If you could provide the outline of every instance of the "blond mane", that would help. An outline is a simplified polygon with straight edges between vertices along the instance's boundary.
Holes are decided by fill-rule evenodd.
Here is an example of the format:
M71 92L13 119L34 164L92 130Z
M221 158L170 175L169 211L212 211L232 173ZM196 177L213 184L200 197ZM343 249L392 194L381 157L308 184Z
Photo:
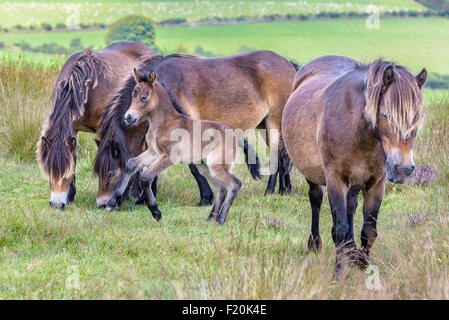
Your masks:
M366 84L365 94L366 102L364 113L367 120L371 122L374 127L377 125L377 114L382 100L386 109L387 119L394 134L400 139L407 139L413 131L419 127L424 116L424 104L421 89L418 85L416 78L410 71L403 67L381 60L377 60L370 65L366 74L365 80ZM392 66L394 77L394 82L385 90L383 79L384 71L388 66Z

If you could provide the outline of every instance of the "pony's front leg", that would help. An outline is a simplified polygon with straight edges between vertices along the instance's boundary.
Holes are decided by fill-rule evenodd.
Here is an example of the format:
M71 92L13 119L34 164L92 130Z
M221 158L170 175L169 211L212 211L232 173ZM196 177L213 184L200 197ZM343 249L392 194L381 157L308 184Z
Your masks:
M353 225L354 215L356 211L358 203L358 195L361 189L357 188L352 188L348 191L346 201L347 217L349 228L348 234L346 239L347 243L346 248L348 249L353 248L354 249L351 254L350 258L352 264L356 258L356 246L354 238L354 230Z
M73 179L69 187L69 190L67 198L67 202L70 203L74 202L74 200L76 193L76 188L75 177L75 173L73 176Z
M125 165L125 169L121 178L112 196L109 200L105 209L109 210L117 208L120 203L118 203L122 198L124 194L128 187L131 176L134 174L144 166L152 163L157 155L151 150L149 149L140 155L134 158L129 159Z
M385 191L385 182L384 177L377 184L368 189L363 191L364 197L363 213L364 221L361 233L361 249L356 261L357 265L362 269L365 269L369 264L369 255L376 238L377 238L377 221L378 215Z
M349 226L347 218L346 203L346 197L349 188L341 179L334 175L327 174L326 177L326 182L333 220L332 235L336 248L336 256L335 277L339 278L340 273L346 253L345 248L347 241L347 237L349 233Z
M152 183L159 173L173 164L169 156L162 155L158 157L142 175L141 180L144 190L146 197L146 201L147 205L153 216L158 222L162 218L161 213L158 207L155 196L152 189Z

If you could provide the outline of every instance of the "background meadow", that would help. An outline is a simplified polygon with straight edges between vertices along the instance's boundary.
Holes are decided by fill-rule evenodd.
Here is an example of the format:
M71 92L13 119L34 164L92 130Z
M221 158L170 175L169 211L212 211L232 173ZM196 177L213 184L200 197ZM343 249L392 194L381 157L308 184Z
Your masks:
M397 61L417 72L425 66L439 87L448 86L449 26L447 17L425 17L420 14L431 10L435 15L445 8L432 8L432 2L400 0L386 1L286 1L133 1L79 1L38 1L3 2L0 8L1 26L9 31L0 32L0 225L0 299L146 298L157 299L449 299L449 91L425 89L426 120L417 137L414 153L421 172L405 185L389 185L379 216L379 235L372 252L372 262L379 270L378 278L354 269L348 271L348 278L339 284L333 280L335 250L330 234L332 222L328 200L324 198L321 219L323 250L317 254L306 252L311 218L306 183L297 170L292 169L292 184L298 192L289 196L262 196L268 178L254 183L243 165L234 170L244 184L223 227L205 222L211 208L196 208L200 196L187 166L176 166L163 173L160 180L158 200L164 218L158 224L147 209L127 201L119 212L106 212L95 208L97 181L91 174L96 148L92 134L80 133L76 202L62 211L48 208L49 188L35 161L34 149L44 120L50 111L50 93L57 75L68 56L28 52L16 44L27 43L35 47L53 42L68 49L74 38L80 39L83 46L99 49L105 45L105 25L132 11L149 14L156 22L172 18L184 18L188 21L180 25L156 26L156 44L163 54L178 51L214 56L231 54L256 49L273 50L301 64L323 54L347 55L366 62L381 56ZM381 12L419 12L419 17L381 17L379 29L366 29L365 18L315 18L304 21L284 21L249 23L214 22L201 26L200 19L219 16L226 17L301 14L360 10L365 13L368 5L379 5ZM81 22L90 25L79 31L59 30L55 26L66 18L61 10L78 2L83 9ZM358 245L362 219L361 197L355 220L355 232ZM36 29L16 29L19 24L36 24ZM44 22L52 25L49 32L37 26ZM46 8L45 21L38 21L42 8ZM73 286L72 279L77 279L80 286ZM373 278L379 286L371 287Z

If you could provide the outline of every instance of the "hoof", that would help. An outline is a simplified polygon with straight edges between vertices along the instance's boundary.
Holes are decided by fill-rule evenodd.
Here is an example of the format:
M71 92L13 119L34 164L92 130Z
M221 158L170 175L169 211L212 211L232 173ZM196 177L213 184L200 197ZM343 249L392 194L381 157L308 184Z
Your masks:
M162 217L161 213L157 214L153 214L153 218L158 222L161 222L159 221L163 218Z
M135 204L138 205L145 205L146 203L146 197L142 195L143 196L141 196L136 200Z
M212 212L211 212L207 219L207 221L217 220L216 219L217 214Z
M360 270L365 271L368 266L370 265L369 258L362 250L357 250L354 255L353 264L355 266L360 269Z
M198 204L199 207L206 206L210 206L212 204L213 200L203 199L202 198Z
M317 238L313 239L312 235L309 236L308 245L308 249L309 251L313 251L317 252L321 249L322 243L321 238L318 236Z

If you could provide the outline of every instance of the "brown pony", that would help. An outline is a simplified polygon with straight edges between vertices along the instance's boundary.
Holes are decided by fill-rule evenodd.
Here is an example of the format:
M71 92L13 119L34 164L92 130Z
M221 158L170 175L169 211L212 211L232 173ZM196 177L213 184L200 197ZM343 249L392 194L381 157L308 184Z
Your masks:
M377 219L384 193L386 178L393 183L402 183L414 171L413 152L413 142L424 114L424 107L421 89L427 77L425 68L416 77L405 68L390 62L378 60L368 65L363 64L346 57L334 56L324 56L307 63L297 72L293 86L294 92L286 104L283 116L282 132L287 150L294 164L305 177L309 185L309 198L312 210L312 224L309 242L309 249L319 249L321 245L319 230L319 217L323 194L320 185L326 185L333 219L332 238L337 248L336 265L336 276L338 276L344 257L349 257L350 261L364 268L369 264L369 255L377 234ZM363 216L364 220L361 236L361 251L356 250L353 231L353 218L357 205L360 189L364 195Z
M52 112L44 124L41 136L37 148L37 159L44 174L50 182L51 196L49 204L53 207L64 208L67 202L73 202L76 191L75 184L76 149L78 130L97 133L99 119L112 97L112 93L122 84L121 79L126 78L141 56L154 55L153 51L143 44L136 42L118 42L110 45L98 52L87 50L72 55L64 65L57 78L52 94Z
M181 54L143 58L138 70L143 73L153 69L161 80L170 88L170 92L192 118L222 122L234 129L267 129L268 135L266 142L270 149L270 176L266 193L274 193L279 162L280 185L279 189L280 193L286 193L290 191L289 178L289 160L284 148L279 148L281 140L280 131L283 108L291 92L291 86L295 72L295 64L270 51L255 51L226 57L204 58ZM123 117L131 103L131 94L136 85L135 79L131 75L124 83L122 89L111 102L111 106L101 119L100 142L95 164L95 173L99 174L100 184L98 201L111 196L120 178L126 162L130 157L129 147L142 140L147 130L145 126L129 129L123 126ZM196 172L196 177L202 195L200 204L209 204L213 198L204 196L205 192L213 194L206 180L200 176L196 168L191 165L191 170ZM115 148L113 153L104 152L110 145ZM206 203L202 202L206 198Z
M218 122L202 120L196 120L187 115L174 98L170 96L170 91L164 83L157 80L157 74L152 70L142 73L134 70L136 85L133 91L131 105L124 116L125 126L132 127L144 122L149 123L148 130L146 136L147 150L138 156L127 161L123 175L112 197L107 204L107 209L117 208L117 200L121 198L127 188L130 177L144 166L150 166L143 173L141 178L144 188L148 207L156 220L161 220L161 214L158 208L155 197L150 187L153 180L157 175L175 163L198 163L200 170L218 189L217 199L209 216L209 220L215 219L220 225L224 223L230 207L241 187L241 181L232 174L232 167L236 161L237 151L237 144L244 148L243 139L238 139L229 126ZM187 139L179 141L171 136L176 132L182 132ZM250 154L256 158L255 152L251 149ZM254 168L258 171L258 165Z

